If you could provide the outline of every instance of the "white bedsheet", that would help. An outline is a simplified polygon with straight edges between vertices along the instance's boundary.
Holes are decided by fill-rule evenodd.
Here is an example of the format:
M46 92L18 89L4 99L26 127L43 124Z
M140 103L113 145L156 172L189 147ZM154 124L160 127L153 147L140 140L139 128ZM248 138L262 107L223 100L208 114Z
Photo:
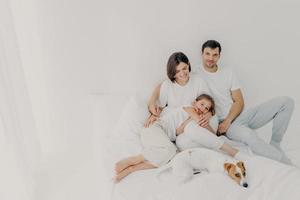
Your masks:
M178 200L187 199L191 200L196 199L216 200L223 199L223 200L258 199L265 200L300 199L300 170L296 168L265 158L258 156L252 156L246 163L249 188L244 188L238 185L226 175L222 173L204 173L195 175L192 180L185 184L177 185L169 171L165 172L159 180L156 176L157 169L140 171L133 173L114 186L113 197L114 200L138 200L142 199L153 200ZM123 155L128 154L139 150L132 148L137 144L134 142L114 141L108 142L119 147L109 152L121 150ZM117 160L119 156L114 157L113 154L107 154L112 156L108 160L113 165L113 160Z
M283 164L272 160L258 156L252 156L246 163L249 188L244 188L238 185L230 179L227 175L219 173L203 173L195 175L193 179L187 183L178 186L169 172L167 172L162 175L160 180L156 178L157 169L139 171L131 174L125 178L118 184L113 184L111 178L114 174L114 163L119 160L127 156L134 155L141 152L141 147L138 134L132 132L129 126L123 128L119 126L113 133L100 136L102 140L100 158L104 164L106 178L104 179L109 187L109 192L112 200L162 200L203 199L208 200L213 199L220 200L224 200L228 199L233 200L237 199L281 200L283 199L300 200L300 169ZM247 147L239 146L240 149L246 151ZM139 131L136 126L134 131ZM140 126L140 123L133 124Z

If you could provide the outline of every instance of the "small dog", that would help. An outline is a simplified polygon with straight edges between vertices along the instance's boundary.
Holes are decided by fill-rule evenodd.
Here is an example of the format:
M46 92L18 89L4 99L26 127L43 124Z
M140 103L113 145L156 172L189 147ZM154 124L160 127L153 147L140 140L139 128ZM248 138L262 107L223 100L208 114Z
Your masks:
M192 178L195 171L201 171L206 170L209 172L224 172L228 174L230 178L232 178L235 182L244 187L248 187L248 184L246 180L246 169L242 161L238 161L230 157L219 152L214 151L209 149L201 148L195 148L189 149L183 151L179 153L166 165L160 168L158 172L158 178L162 172L168 169L172 168L174 177L175 176L178 178L179 182L185 182Z

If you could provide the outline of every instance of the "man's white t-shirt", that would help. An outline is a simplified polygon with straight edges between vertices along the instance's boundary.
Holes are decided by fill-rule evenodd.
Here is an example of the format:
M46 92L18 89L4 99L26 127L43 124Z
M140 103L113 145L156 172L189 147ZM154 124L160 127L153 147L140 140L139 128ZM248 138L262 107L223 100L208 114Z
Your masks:
M235 74L232 69L233 68L225 67L218 67L218 70L215 72L209 72L205 70L203 66L201 66L199 72L201 77L205 80L214 99L216 106L216 114L218 115L219 119L220 120L221 120L225 119L229 112L233 103L233 101L231 95L231 91L235 90L240 89L240 84Z
M168 79L163 82L160 89L159 103L161 107L165 107L167 104L167 107L163 109L163 113L161 114L163 115L169 111L175 109L184 105L191 105L194 100L200 95L205 93L206 94L210 94L208 87L206 83L199 75L200 74L190 74L190 76L189 80L187 84L183 86L180 85L175 82L174 83L172 82Z

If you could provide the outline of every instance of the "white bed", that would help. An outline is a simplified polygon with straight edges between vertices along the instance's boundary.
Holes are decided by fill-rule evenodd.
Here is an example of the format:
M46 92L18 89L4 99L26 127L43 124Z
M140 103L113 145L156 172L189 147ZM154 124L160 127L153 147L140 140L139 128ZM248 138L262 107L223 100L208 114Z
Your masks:
M289 166L258 156L253 156L246 164L249 187L243 188L239 186L225 175L218 173L201 173L194 176L192 180L185 184L177 185L170 173L164 173L159 181L156 176L157 169L134 172L117 184L114 184L111 179L113 175L113 166L116 161L126 156L133 155L140 152L141 148L138 134L147 115L147 110L146 105L147 95L125 95L102 94L93 96L94 103L95 135L95 152L99 165L102 171L103 183L101 187L103 199L122 200L156 200L207 199L228 199L232 200L237 199L268 199L272 200L291 199L300 199L300 171L298 168ZM245 151L248 147L237 145L240 148Z

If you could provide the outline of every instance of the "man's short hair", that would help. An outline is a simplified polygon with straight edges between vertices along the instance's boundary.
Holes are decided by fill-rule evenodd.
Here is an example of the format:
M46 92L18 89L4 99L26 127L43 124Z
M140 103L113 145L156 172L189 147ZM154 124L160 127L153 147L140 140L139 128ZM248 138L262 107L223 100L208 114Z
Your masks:
M202 54L205 48L207 48L207 47L212 49L219 48L219 53L221 53L221 46L219 42L215 40L209 40L205 42L202 46Z

